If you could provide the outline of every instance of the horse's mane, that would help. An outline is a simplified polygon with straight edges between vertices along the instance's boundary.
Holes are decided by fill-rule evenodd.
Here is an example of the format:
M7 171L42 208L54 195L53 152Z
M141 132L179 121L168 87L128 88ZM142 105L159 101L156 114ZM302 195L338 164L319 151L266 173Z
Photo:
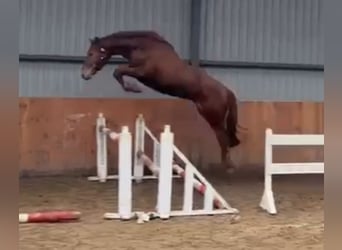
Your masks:
M172 48L174 48L172 44L171 44L165 39L160 35L154 31L144 30L138 30L134 31L120 31L116 32L102 38L144 38L145 38L149 39L166 44Z

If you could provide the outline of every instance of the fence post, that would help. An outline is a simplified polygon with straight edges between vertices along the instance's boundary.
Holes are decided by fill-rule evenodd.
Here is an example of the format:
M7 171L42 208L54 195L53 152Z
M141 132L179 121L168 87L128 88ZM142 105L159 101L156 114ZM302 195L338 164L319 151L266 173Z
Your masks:
M107 176L107 172L108 168L107 163L107 134L103 133L101 129L106 127L106 121L102 113L100 113L96 121L96 133L97 153L97 175L99 179L100 182L106 182Z
M271 141L272 134L273 134L271 129L267 128L265 134L265 158L264 187L264 191L260 205L263 208L267 210L272 214L276 214L277 213L274 201L274 199L272 187L272 176L271 171L273 159L272 158L272 153L273 147Z
M145 133L145 123L142 114L139 114L136 120L135 125L135 138L134 159L134 167L133 174L135 178L135 181L138 183L142 182L143 177L144 173L144 168L143 161L138 156L138 152L140 151L144 152L144 147L145 141L144 143Z
M173 153L173 147L174 135L170 130L170 126L166 125L163 132L160 137L160 167L158 187L157 209L161 219L169 219L171 211L172 187L172 175Z
M131 154L132 150L132 137L127 126L123 126L122 129L119 140L119 154L118 158L119 184L118 210L121 219L130 219L132 214L132 158Z

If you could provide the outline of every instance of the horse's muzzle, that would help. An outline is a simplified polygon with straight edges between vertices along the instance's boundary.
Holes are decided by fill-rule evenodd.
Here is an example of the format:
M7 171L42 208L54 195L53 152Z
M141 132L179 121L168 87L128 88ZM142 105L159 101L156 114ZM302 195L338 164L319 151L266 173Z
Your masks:
M86 80L90 80L91 79L91 75L86 75L82 73L81 75L82 79Z
M96 71L97 70L93 67L91 67L83 66L81 70L81 75L82 79L86 80L90 80L95 73Z

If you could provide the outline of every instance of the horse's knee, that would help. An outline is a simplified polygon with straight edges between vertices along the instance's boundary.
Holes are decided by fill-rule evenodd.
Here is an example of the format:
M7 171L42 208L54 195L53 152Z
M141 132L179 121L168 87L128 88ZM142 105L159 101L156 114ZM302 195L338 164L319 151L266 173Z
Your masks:
M117 79L118 78L121 76L120 72L118 70L114 70L112 74L113 78Z
M199 103L195 102L195 105L199 113L203 115L204 114L202 105Z
M118 73L114 71L112 75L113 78L119 82L120 82L120 77Z

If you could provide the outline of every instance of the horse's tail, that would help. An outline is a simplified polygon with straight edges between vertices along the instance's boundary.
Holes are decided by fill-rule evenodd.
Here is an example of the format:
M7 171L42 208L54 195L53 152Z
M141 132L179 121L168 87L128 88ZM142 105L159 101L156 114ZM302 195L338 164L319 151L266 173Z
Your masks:
M237 127L239 131L243 130L244 131L248 131L248 128L244 127L239 124L237 124ZM237 102L235 102L236 110L236 112L238 112L237 109L238 109L237 105L238 106Z
M247 131L248 129L244 127L240 126L242 125L237 124L237 127L241 130Z
M240 141L237 135L238 129L247 130L247 128L245 128L238 124L238 107L236 97L233 101L229 102L231 104L227 106L225 117L225 124L227 136L229 137L229 147L235 147L239 145Z

